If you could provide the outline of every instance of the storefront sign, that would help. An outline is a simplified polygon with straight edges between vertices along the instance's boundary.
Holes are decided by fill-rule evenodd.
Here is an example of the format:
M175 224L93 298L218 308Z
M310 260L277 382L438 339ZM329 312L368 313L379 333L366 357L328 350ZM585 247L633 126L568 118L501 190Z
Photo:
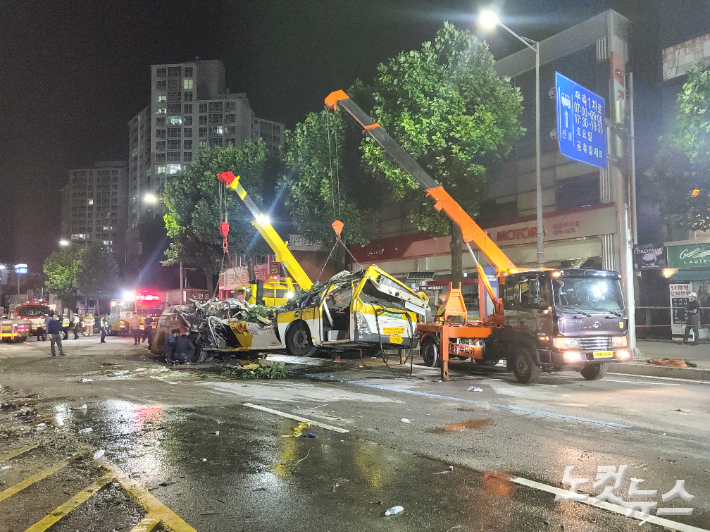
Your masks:
M699 243L673 246L667 246L667 259L669 268L673 268L704 267L710 265L710 243Z
M594 236L602 234L613 234L616 230L616 210L614 206L607 206L603 208L583 210L557 216L544 217L544 240L549 241ZM537 238L536 222L532 221L487 229L493 241L500 246L512 245L535 242Z
M634 270L659 269L667 268L668 263L666 253L666 248L661 244L647 244L634 247L633 252L633 256Z
M671 322L672 335L683 335L685 330L686 315L685 310L689 301L689 295L692 290L691 284L687 283L682 283L678 284L669 284L670 296L670 302L672 309L672 324Z

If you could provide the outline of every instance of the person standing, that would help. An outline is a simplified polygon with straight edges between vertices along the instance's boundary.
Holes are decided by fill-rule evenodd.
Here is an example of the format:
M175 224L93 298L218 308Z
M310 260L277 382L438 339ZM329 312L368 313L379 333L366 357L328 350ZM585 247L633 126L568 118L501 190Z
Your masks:
M131 330L134 340L134 345L139 345L141 337L140 322L141 321L138 315L134 313L132 317L130 318L129 322Z
M62 324L63 340L67 340L68 338L70 321L69 316L70 315L66 314L62 316Z
M153 319L151 316L147 316L144 321L143 341L145 342L147 339L148 347L149 349L152 342L153 336Z
M37 334L37 341L47 341L47 327L50 320L49 314L44 314L42 320L42 324L38 327Z
M698 345L699 325L699 315L700 305L697 299L697 295L694 291L689 294L690 300L686 308L686 325L683 344L688 344L689 334L692 328L694 338L693 336L693 341L690 345Z
M85 332L85 336L90 336L93 334L93 330L95 322L95 319L92 313L88 313L84 318Z
M50 337L51 347L51 355L56 357L55 346L55 342L57 345L61 356L65 355L62 345L62 336L61 321L55 317L54 311L50 311L49 320L47 324L47 331Z
M100 319L101 337L100 343L106 343L105 338L108 333L109 329L109 327L108 316L104 315L102 315Z
M74 339L78 339L78 336L81 325L81 321L79 315L75 313L72 324L72 329L74 336L73 340Z

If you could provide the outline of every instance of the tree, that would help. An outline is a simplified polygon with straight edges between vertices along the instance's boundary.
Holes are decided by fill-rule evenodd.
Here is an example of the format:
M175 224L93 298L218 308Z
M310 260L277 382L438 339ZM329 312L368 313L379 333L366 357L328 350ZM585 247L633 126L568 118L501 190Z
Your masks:
M484 197L486 168L509 152L513 143L526 131L517 120L522 111L522 97L518 88L512 87L508 79L499 78L494 68L494 59L487 46L469 32L456 29L452 24L445 23L432 42L424 42L421 49L402 53L379 66L374 87L372 117L442 185L470 216L475 216ZM409 217L421 230L435 235L451 234L452 280L457 284L462 278L462 239L460 230L446 216L435 211L432 202L406 172L369 136L363 142L363 159L370 172L389 181L397 198L414 202L416 207Z
M214 275L221 271L225 258L218 224L226 219L229 224L228 246L231 253L249 254L259 251L266 252L267 248L231 191L225 190L217 178L218 173L231 171L240 177L240 181L258 206L262 204L267 156L265 143L260 139L258 143L248 142L240 147L214 148L200 154L189 169L181 172L166 183L163 199L168 211L164 218L171 244L165 253L167 258L162 264L169 265L181 262L204 271L209 293L214 293Z
M112 253L100 243L94 242L80 252L80 260L76 274L76 282L78 290L85 298L102 299L111 299L115 297L118 289L119 280L118 275L118 266Z
M656 192L654 198L659 206L662 217L667 224L677 224L688 230L704 231L710 229L710 69L694 69L689 72L688 78L677 98L675 119L670 134L661 138L661 146L653 166L646 174L650 179L652 187Z
M44 262L43 268L46 278L45 284L48 291L56 294L60 299L71 307L75 306L78 296L77 275L81 262L81 254L79 249L69 247L52 253Z
M281 182L290 191L284 203L298 229L309 239L332 244L337 237L330 225L337 219L345 223L341 238L344 242L366 244L370 237L368 230L378 218L378 210L390 195L386 184L371 177L363 170L359 148L362 133L347 127L341 115L324 110L318 113L311 113L292 131L287 131L285 139L284 161L290 172ZM368 90L359 82L347 91L354 99L369 100Z

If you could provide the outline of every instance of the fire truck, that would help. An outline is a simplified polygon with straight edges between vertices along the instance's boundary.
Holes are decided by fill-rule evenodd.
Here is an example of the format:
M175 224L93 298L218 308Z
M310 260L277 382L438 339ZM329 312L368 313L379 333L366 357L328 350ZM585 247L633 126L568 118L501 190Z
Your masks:
M29 320L30 326L29 335L39 337L44 333L45 321L45 315L54 310L52 306L48 305L43 301L39 300L31 300L15 308L14 312L16 317L25 320Z
M109 317L109 322L111 331L111 335L128 336L130 332L130 320L133 315L138 315L141 321L141 330L144 330L144 322L146 317L150 316L156 321L164 310L165 304L161 297L157 292L149 290L139 290L124 294L124 299L111 301L111 313Z
M628 324L618 272L571 269L543 269L519 270L492 240L448 193L425 170L343 91L332 92L324 101L330 110L343 109L357 125L389 154L435 202L434 208L444 213L458 226L478 271L480 320L469 320L461 289L450 287L445 302L440 308L433 323L419 323L420 351L427 366L441 366L442 380L448 380L448 364L451 356L470 358L479 364L492 365L504 359L520 384L534 382L542 371L550 372L566 369L578 370L586 380L602 379L606 373L610 362L628 361L631 357L627 347ZM501 291L500 297L491 285L472 248L473 243L495 268ZM492 303L493 313L486 314L486 293Z

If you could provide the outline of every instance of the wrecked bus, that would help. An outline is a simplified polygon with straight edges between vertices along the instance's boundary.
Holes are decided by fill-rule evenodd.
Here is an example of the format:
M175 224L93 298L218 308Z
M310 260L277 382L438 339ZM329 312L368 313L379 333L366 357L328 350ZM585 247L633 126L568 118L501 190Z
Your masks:
M428 302L405 285L374 265L358 272L343 271L326 282L300 294L298 298L284 306L276 315L278 334L290 355L305 356L312 354L320 348L338 351L361 349L373 352L388 349L408 349L418 347L417 322L425 318Z

